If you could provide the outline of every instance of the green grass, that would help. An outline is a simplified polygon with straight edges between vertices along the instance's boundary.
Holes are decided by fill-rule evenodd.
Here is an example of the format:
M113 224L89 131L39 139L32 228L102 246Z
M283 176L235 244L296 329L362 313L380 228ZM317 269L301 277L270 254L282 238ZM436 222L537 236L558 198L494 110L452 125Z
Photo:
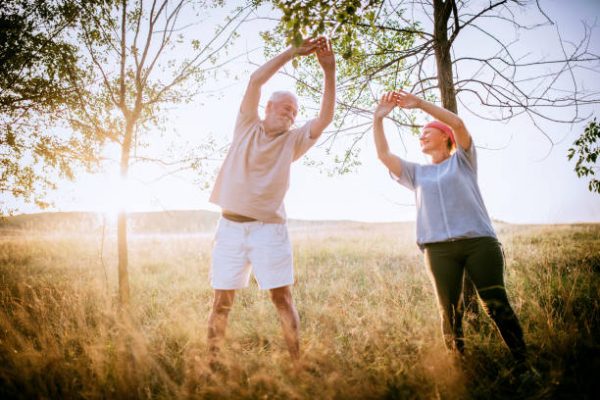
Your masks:
M143 235L130 237L130 277L132 300L129 319L119 315L116 298L116 238L108 236L103 245L99 234L47 236L0 236L0 398L124 398L379 399L432 398L455 399L534 398L589 398L600 389L596 373L600 368L600 225L528 226L499 225L497 229L507 256L506 281L511 301L522 323L538 377L520 378L513 374L514 362L485 314L466 320L467 355L459 361L443 347L434 295L410 224L349 224L306 225L292 231L297 281L293 291L301 320L303 358L299 366L293 366L286 351L275 312L267 294L258 290L256 284L238 293L230 319L221 369L215 373L210 370L205 336L212 295L208 281L211 241L209 235Z

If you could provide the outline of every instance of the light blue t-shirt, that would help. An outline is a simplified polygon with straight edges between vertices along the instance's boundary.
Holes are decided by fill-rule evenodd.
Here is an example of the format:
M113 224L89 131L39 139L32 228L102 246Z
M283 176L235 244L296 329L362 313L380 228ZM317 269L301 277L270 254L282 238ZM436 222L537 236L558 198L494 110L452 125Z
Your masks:
M466 152L459 144L455 153L442 163L423 165L402 160L402 172L401 177L391 176L401 184L414 191L417 211L416 225L417 229L417 243L421 248L423 244L447 241L464 238L485 237L497 237L484 204L477 182L477 157L474 143L471 143L470 149Z

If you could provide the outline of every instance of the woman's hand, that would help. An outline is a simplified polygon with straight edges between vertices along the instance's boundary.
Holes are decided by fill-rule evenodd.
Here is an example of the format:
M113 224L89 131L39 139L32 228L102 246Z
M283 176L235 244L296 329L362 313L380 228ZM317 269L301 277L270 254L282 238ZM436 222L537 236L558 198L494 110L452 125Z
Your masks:
M374 112L374 117L377 118L382 119L388 115L393 109L397 104L394 96L396 96L396 92L388 92L383 95Z
M394 93L395 106L408 109L418 108L425 112L435 119L440 121L447 125L452 129L456 143L465 150L469 150L472 142L471 137L462 119L452 112L418 97L403 90L399 90Z
M383 119L386 116L397 106L394 97L396 92L388 92L383 95L374 112L373 131L374 140L378 157L385 166L396 176L401 176L402 172L402 163L401 159L392 153L390 151L388 143L385 137Z
M396 105L402 108L411 109L415 108L419 108L422 100L418 97L414 95L403 90L399 90L394 93L394 100Z

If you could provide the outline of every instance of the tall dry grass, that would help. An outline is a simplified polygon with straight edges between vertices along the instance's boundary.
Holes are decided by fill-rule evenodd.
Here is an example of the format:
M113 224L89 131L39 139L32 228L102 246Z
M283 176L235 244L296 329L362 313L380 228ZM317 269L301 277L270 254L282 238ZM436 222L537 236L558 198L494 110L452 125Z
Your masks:
M212 295L208 281L211 235L133 236L130 241L130 271L132 303L128 312L119 312L116 300L116 259L114 237L102 241L98 234L71 236L0 236L0 398L283 398L287 399L444 398L590 398L598 387L600 306L600 225L554 226L497 226L508 260L506 275L509 294L523 325L537 374L516 375L509 355L486 315L466 321L467 355L460 361L443 349L434 297L410 224L346 224L307 226L292 230L297 281L293 292L301 318L303 359L298 365L292 365L284 345L276 313L266 293L259 291L254 283L237 294L219 369L210 370L205 336Z

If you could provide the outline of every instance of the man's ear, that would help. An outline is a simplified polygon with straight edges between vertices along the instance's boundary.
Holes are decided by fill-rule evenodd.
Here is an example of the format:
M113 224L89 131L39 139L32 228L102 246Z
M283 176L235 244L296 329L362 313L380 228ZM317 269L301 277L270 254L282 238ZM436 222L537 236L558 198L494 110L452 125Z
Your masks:
M270 99L267 103L265 110L265 113L270 111L270 110L272 106L272 102Z

